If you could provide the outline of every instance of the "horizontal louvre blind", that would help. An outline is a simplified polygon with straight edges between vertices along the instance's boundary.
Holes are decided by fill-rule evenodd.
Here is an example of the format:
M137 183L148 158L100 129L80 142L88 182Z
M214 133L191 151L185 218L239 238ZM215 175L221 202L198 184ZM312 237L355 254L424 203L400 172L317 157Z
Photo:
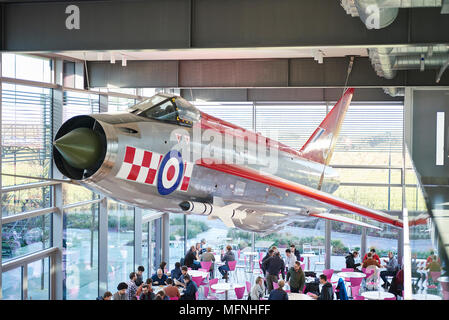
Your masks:
M298 149L304 144L324 118L326 114L326 107L324 104L316 105L286 104L256 104L256 131L264 135L268 135L278 141L296 149Z
M63 122L77 115L90 114L99 112L99 94L82 93L69 91L64 91L63 106Z
M402 152L403 118L403 105L356 105L352 104L349 108L341 129L339 137L337 141L336 151L386 152L390 151L390 146L392 152Z
M49 89L15 85L4 83L2 85L2 161L5 163L17 161L42 161L51 157L51 136L52 138L51 115L52 91Z
M136 104L136 99L131 99L119 97L109 96L108 99L108 112L123 112L127 110L127 109L135 104Z
M239 103L210 103L195 103L194 105L200 110L204 112L213 116L232 123L241 127L248 130L253 130L253 107L252 103L247 103L243 102Z

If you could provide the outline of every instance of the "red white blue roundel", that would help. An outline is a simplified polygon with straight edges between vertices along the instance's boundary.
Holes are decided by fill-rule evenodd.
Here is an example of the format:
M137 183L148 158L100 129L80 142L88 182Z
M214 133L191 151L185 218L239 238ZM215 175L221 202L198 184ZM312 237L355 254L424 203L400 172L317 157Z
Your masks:
M183 176L184 165L182 159L180 152L176 150L172 150L165 155L162 160L158 171L157 182L157 186L158 192L162 195L166 195L171 193L178 188L179 185Z

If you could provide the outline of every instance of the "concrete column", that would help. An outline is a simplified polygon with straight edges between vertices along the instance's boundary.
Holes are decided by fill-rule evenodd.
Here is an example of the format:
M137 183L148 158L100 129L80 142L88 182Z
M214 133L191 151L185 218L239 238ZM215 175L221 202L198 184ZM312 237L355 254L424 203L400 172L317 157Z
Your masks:
M142 211L144 211L140 208L135 207L134 210L134 270L137 270L137 267L142 264Z
M184 235L184 256L186 255L187 251L187 218L188 220L187 215L184 215L184 227L183 225L184 231L183 230Z
M325 269L330 269L331 267L331 254L332 256L331 247L331 221L327 220L325 220L325 265Z
M367 243L366 232L366 228L362 227L361 242L361 246L360 255L363 259L364 256L367 252L367 246L366 248Z
M167 263L168 266L169 264L169 252L170 246L169 248L170 242L170 224L169 215L170 214L166 213L161 217L162 223L162 230L161 234L162 234L161 238L162 250L162 255L161 259Z
M2 300L2 256L0 253L0 300ZM2 134L1 136L2 129L1 131L2 125L2 100L0 97L0 141L2 141ZM2 209L2 201L0 201L0 239L3 239L2 238L2 221L1 217ZM0 198L2 198L2 187L1 189L2 183L2 177L0 174ZM0 76L2 73L2 56L0 53ZM2 91L2 83L0 80L0 94ZM2 251L2 241L0 240L0 251ZM2 168L2 160L0 156L0 168ZM0 145L0 155L2 150Z
M108 291L108 227L108 219L107 198L103 198L99 204L98 223L98 262L98 295L102 295L106 291Z
M52 246L58 248L58 250L51 260L52 265L50 277L51 277L50 299L55 300L60 300L64 299L65 291L65 262L63 259L63 239L64 235L63 216L63 201L62 184L53 185L52 205L58 209L58 211L52 214ZM63 90L59 88L57 89L53 89L53 138L59 128L62 124L63 118ZM55 83L62 86L63 78L63 62L60 58L54 60ZM55 164L53 162L52 171L52 178L63 179L62 174L58 171Z
M154 221L155 225L155 258L153 262L153 266L157 269L161 262L162 243L161 238L161 230L162 218L160 218Z

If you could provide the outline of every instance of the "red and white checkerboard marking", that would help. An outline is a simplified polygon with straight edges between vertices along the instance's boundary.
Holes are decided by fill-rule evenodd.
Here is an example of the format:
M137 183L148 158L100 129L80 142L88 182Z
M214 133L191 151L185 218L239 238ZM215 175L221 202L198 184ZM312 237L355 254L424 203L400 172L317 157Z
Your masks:
M126 147L125 156L122 165L117 174L116 177L121 179L133 181L144 184L156 185L156 178L163 155L138 148L128 146ZM184 168L183 177L177 190L186 192L188 189L193 168L193 163L184 161ZM166 175L171 174L168 169Z

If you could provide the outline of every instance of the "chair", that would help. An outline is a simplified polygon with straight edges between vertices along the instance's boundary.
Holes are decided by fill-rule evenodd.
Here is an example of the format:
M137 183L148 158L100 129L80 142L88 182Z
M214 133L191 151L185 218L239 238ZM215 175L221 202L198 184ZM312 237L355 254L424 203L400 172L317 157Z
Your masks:
M201 276L196 276L198 277L194 277L190 278L192 279L192 281L196 283L198 287L200 287L203 279Z
M251 282L247 281L245 283L248 295L252 294L251 293Z
M302 270L304 271L305 269L305 264L302 264L300 265Z
M364 278L350 278L350 280L351 286L350 284L351 289L351 293L352 297L357 297L355 296L359 295L360 287L361 283L363 279Z
M259 252L259 260L262 261L264 256L264 253L263 252Z
M238 287L234 288L235 293L238 300L242 299L244 295L245 291L245 287Z
M179 297L170 297L170 300L179 300Z
M196 291L195 296L196 300L199 300L199 291Z
M304 262L304 257L300 257L300 262Z
M441 275L441 272L436 272L430 271L430 277L428 277L432 280L433 284L429 285L428 284L428 289L436 289L438 287L437 284L438 283L437 280Z
M209 292L210 288L206 286L205 288L204 286L204 298L207 300L217 300L219 299L215 296L209 296Z
M237 281L239 279L236 279L236 274L235 270L236 270L237 261L228 261L228 266L230 270L229 271L229 272L233 272L234 277Z
M364 300L366 299L362 296L359 295L355 296L354 300Z
M200 262L201 266L202 269L206 269L207 273L210 270L212 263L211 261L208 262L202 261Z
M323 273L327 278L329 282L331 281L334 271L333 269L327 269L323 270Z

